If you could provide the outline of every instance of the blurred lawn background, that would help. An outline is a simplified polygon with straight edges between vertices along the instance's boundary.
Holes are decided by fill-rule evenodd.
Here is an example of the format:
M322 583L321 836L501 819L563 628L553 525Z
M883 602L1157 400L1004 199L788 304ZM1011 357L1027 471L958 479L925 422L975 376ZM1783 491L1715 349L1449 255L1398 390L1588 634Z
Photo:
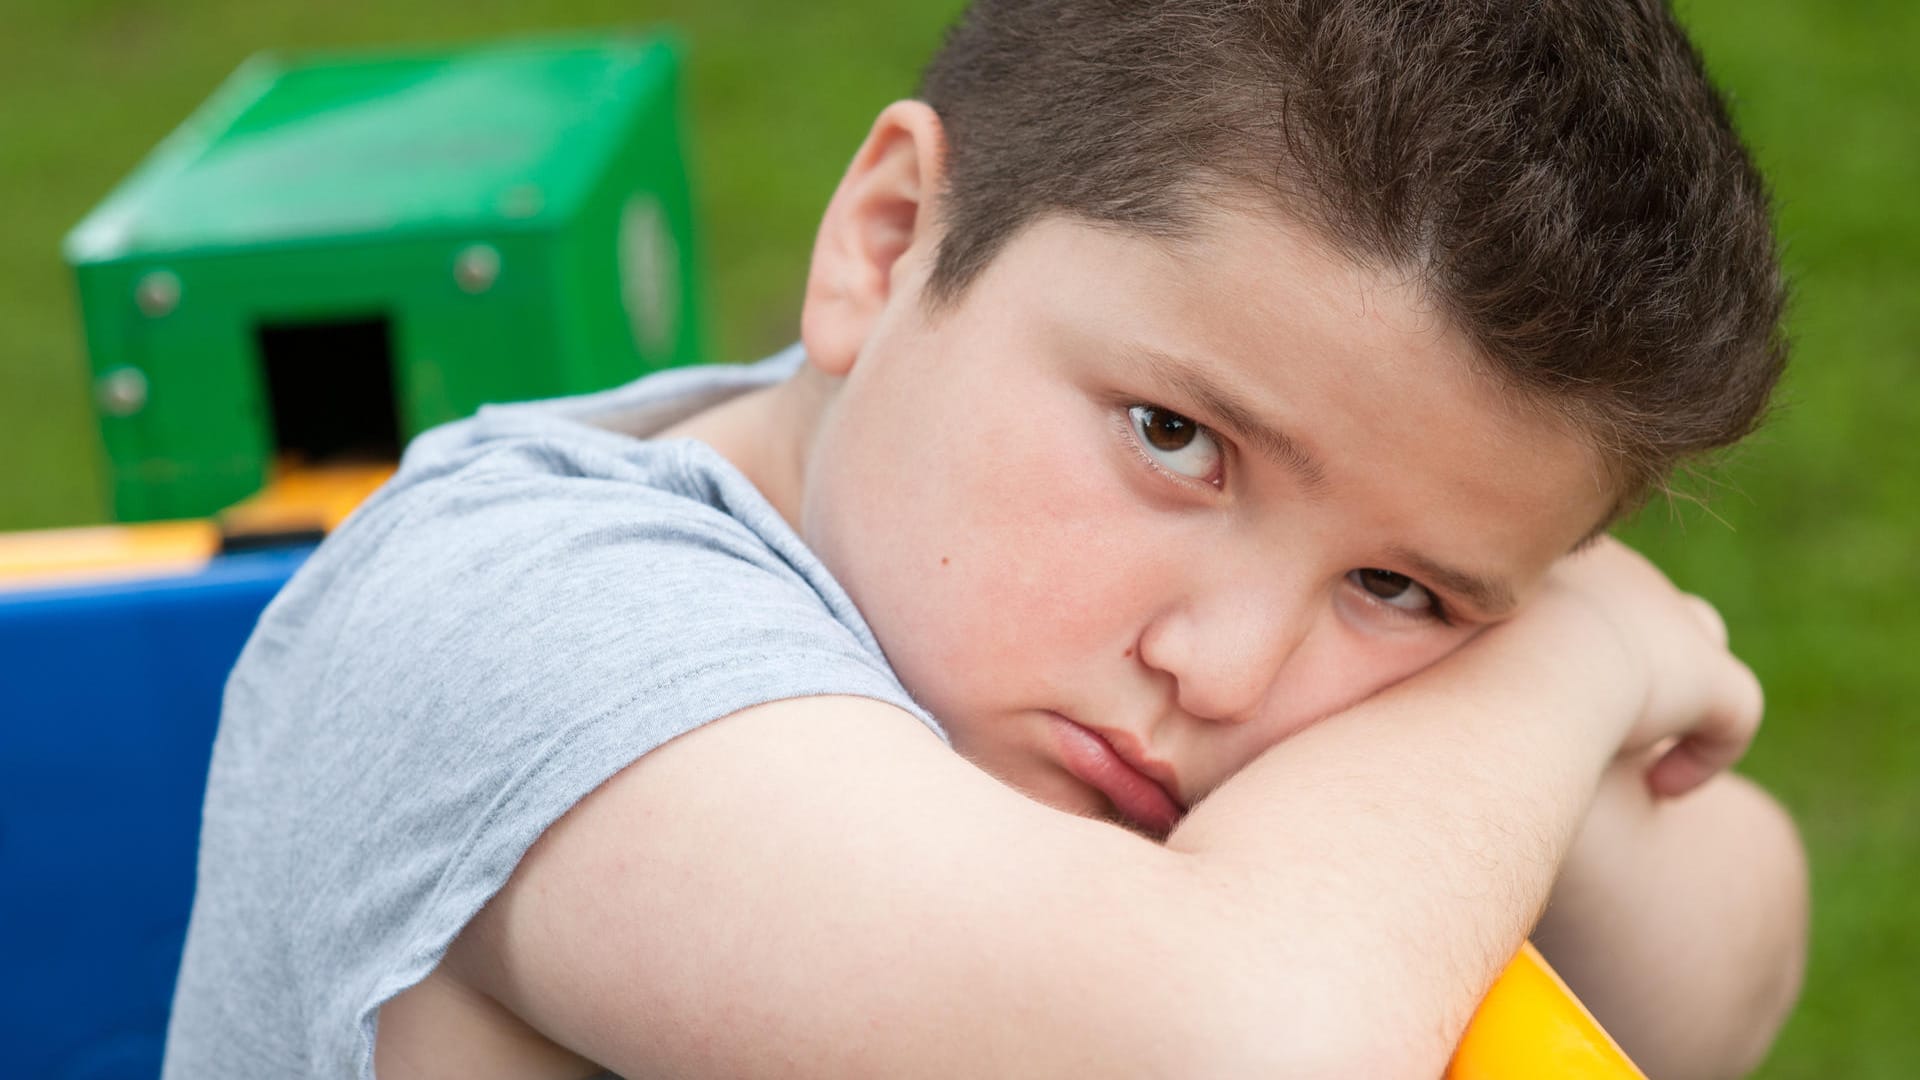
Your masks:
M1692 0L1681 5L1775 187L1787 262L1797 286L1792 322L1797 352L1774 423L1717 473L1711 513L1657 506L1628 530L1685 587L1709 595L1726 614L1736 646L1768 685L1771 717L1745 768L1782 796L1803 824L1816 871L1816 931L1807 991L1763 1078L1913 1078L1920 1064L1920 742L1910 731L1920 693L1920 438L1920 84L1912 55L1920 46L1920 6L1897 0ZM414 0L405 4L274 0L9 0L0 45L0 454L0 530L99 521L104 508L76 315L58 249L59 238L246 56L258 49L457 42L524 32L667 22L689 43L692 148L716 358L755 358L792 339L808 244L824 200L878 105L907 92L958 0L842 0L801 5L762 0Z

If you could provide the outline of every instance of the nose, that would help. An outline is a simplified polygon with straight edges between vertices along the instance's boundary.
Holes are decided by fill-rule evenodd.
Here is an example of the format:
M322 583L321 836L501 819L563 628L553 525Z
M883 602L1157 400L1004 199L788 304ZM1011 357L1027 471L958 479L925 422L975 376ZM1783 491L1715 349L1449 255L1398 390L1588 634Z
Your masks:
M1178 705L1186 714L1218 722L1239 723L1256 714L1285 666L1310 630L1312 606L1304 588L1248 588L1244 582L1226 584L1158 616L1145 629L1137 646L1142 663L1172 678Z

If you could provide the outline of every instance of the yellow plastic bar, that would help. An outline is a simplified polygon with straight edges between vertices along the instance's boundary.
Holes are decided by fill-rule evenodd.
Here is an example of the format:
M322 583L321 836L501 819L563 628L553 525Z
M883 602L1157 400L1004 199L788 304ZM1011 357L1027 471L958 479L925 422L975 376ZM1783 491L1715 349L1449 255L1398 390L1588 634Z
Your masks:
M391 476L394 467L389 463L303 467L289 462L280 467L268 487L212 519L168 521L142 524L28 531L0 535L0 588L37 587L193 573L221 551L223 539L283 532L330 532L361 502Z
M330 532L394 473L392 463L336 464L314 467L287 462L276 468L274 478L264 490L224 511L219 518L225 534L236 535L304 528Z
M1496 982L1473 1017L1445 1075L1445 1080L1646 1080L1643 1075L1528 942Z
M40 530L0 535L0 587L44 586L191 572L202 566L220 550L220 532L216 523L202 519L139 525Z

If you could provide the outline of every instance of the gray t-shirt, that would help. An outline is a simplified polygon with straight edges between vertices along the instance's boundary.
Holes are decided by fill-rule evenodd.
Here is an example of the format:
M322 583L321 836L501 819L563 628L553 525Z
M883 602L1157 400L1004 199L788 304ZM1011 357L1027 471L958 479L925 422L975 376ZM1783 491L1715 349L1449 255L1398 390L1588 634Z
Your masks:
M649 750L704 723L761 702L820 694L858 695L891 702L940 730L904 691L847 595L751 483L713 450L695 441L637 439L729 396L784 378L800 360L797 347L755 366L672 370L590 397L483 409L477 417L424 434L409 448L398 475L325 542L264 613L229 680L208 783L195 903L171 1018L164 1075L172 1080L314 1076L371 1078L375 1014L382 1003L422 979L544 830L589 792Z

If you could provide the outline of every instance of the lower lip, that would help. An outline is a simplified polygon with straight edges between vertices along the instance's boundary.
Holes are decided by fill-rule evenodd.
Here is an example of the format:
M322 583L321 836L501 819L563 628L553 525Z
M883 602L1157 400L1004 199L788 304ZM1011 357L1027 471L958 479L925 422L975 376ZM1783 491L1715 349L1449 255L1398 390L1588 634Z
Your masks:
M1057 714L1050 715L1053 739L1062 764L1071 775L1102 793L1121 817L1134 827L1157 837L1165 837L1182 816L1179 806L1160 785L1127 763L1103 737Z

